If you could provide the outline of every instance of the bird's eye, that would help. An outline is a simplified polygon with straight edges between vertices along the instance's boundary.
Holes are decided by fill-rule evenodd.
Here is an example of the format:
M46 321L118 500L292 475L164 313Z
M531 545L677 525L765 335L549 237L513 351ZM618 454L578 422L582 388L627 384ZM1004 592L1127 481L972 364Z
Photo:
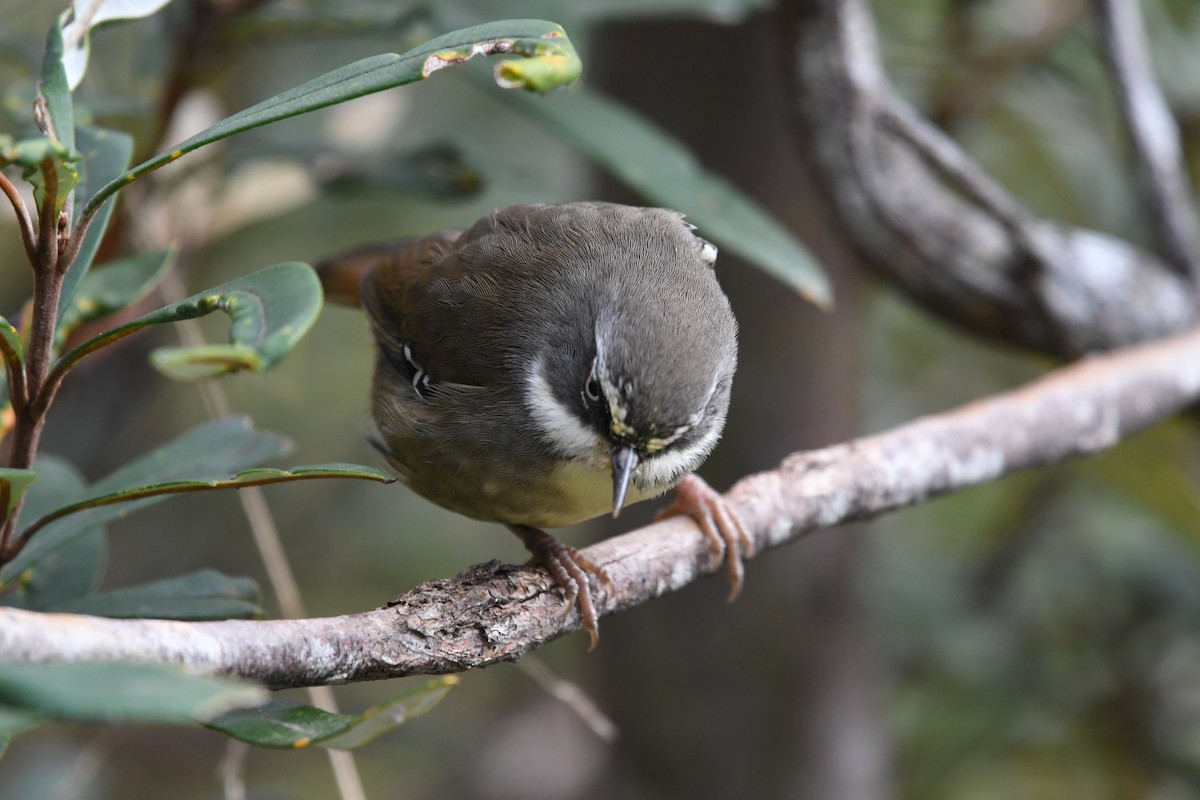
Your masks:
M594 374L589 374L584 386L584 392L586 397L593 402L598 402L601 398L601 387L599 382Z

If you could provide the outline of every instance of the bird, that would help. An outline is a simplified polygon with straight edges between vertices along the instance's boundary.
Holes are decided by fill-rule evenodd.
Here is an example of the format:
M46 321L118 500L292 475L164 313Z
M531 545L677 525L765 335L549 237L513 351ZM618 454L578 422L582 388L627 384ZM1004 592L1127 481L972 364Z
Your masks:
M725 565L733 601L742 590L744 558L754 554L743 520L721 496L694 473L718 442L726 419L737 358L737 322L714 273L717 249L675 210L597 202L517 205L497 210L470 225L425 236L357 247L316 263L328 301L363 307L377 348L371 390L372 442L403 483L428 500L465 516L506 525L564 590L567 612L577 606L592 649L598 641L598 615L588 574L610 591L614 588L607 571L544 530L565 527L677 489L676 500L658 516L692 516L708 540L714 571Z

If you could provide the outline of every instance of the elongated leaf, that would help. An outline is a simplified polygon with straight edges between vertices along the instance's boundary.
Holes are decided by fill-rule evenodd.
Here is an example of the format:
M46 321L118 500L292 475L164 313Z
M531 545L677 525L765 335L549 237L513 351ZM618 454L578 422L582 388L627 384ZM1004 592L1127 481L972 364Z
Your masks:
M269 697L265 690L255 685L224 678L186 674L181 669L157 665L112 663L68 663L33 665L0 663L0 704L12 710L32 712L52 719L85 722L140 722L173 723L203 722L235 709L261 705Z
M593 91L577 90L544 99L512 93L500 94L501 100L542 123L546 128L589 157L652 202L684 212L704 236L774 276L819 306L826 307L832 302L831 286L819 265L802 244L766 212L725 179L704 170L684 144L620 104Z
M291 448L291 443L279 434L255 431L246 418L233 418L202 424L103 478L87 490L86 496L94 497L115 493L127 488L146 485L156 481L218 479L254 464L285 455ZM155 495L123 503L92 508L60 519L39 532L13 561L0 570L0 586L11 585L24 570L34 567L51 553L100 526L164 499L168 495ZM54 512L58 507L79 501L82 492L58 504L48 505L27 503L28 519L34 520ZM31 501L46 476L29 492Z
M280 361L311 326L319 313L322 297L320 283L311 267L297 261L271 267L164 307L111 330L84 343L62 357L54 370L62 373L89 353L148 326L201 317L217 310L226 312L232 319L229 347L173 348L159 350L154 357L155 365L168 368L170 377L209 378L240 369L265 371Z
M74 599L57 605L49 610L117 618L148 618L198 621L237 618L256 618L264 615L259 603L258 585L249 578L233 578L212 570L202 570L190 574Z
M48 33L38 86L38 94L44 101L53 131L53 137L70 151L75 145L73 111L71 93L63 65L64 48L63 31L65 12L57 17ZM67 190L60 186L60 198L65 198Z
M83 277L71 302L60 317L58 335L62 339L78 326L123 309L147 295L165 276L176 254L174 247L146 253L106 264L101 268L90 271Z
M366 479L385 483L395 480L375 468L346 464L328 464L287 470L267 468L249 470L224 479L183 479L124 488L110 493L95 494L80 501L60 508L32 523L27 530L36 531L66 516L101 507L175 494L191 492L241 488L302 480L342 478L347 479Z
M211 721L208 726L239 740L260 746L278 748L300 748L315 745L337 749L354 749L403 723L432 709L459 681L458 676L443 676L356 715L335 714L280 698L274 698L264 707L233 711Z
M342 67L246 109L141 164L102 188L87 204L86 213L132 181L199 148L241 132L386 89L417 82L446 67L461 63L476 55L506 54L519 57L501 62L496 69L496 79L502 86L543 92L576 80L582 67L572 45L559 25L541 20L503 20L472 27L442 35L400 55L391 53L370 57Z
M128 168L133 153L133 140L127 134L81 124L77 130L77 143L82 159L81 179L78 188L78 196L82 198L92 196L103 186L114 180ZM99 209L89 225L77 256L68 268L63 284L59 307L60 315L71 305L77 286L89 269L110 221L115 199L111 199ZM79 202L76 207L78 211L83 204Z

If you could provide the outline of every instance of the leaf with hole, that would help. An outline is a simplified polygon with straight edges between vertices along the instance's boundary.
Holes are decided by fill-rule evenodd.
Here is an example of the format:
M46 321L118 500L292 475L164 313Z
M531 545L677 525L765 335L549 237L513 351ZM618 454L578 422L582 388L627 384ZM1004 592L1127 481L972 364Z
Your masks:
M263 611L259 605L260 594L257 584L252 579L229 577L213 570L201 570L189 574L76 598L53 606L50 610L57 612L86 614L114 618L144 618L198 621L238 618L245 619L263 617Z
M312 745L345 750L356 748L409 720L428 712L442 700L452 687L459 683L458 676L443 676L371 708L358 715L337 714L276 697L263 707L233 711L209 722L207 726L239 740L260 746L276 748L300 748Z
M219 310L232 318L229 345L208 345L197 347L162 348L152 353L152 362L169 377L188 380L211 378L239 370L266 371L284 358L315 321L322 303L322 289L315 273L306 263L290 262L268 268L169 305L112 329L82 344L63 356L55 367L51 378L58 378L82 358L102 347L149 326L197 318Z
M559 24L540 20L520 19L485 23L439 36L401 54L387 53L359 60L268 99L235 114L141 164L103 187L86 205L85 214L131 182L203 146L258 127L383 90L417 82L446 67L459 64L477 55L515 55L499 63L495 71L496 81L506 88L524 88L542 93L576 80L582 68L571 42Z
M596 92L577 89L544 99L518 94L502 94L499 99L534 119L652 202L685 213L704 236L775 277L822 308L832 304L832 288L817 261L797 239L761 207L725 179L704 169L683 143L619 103Z

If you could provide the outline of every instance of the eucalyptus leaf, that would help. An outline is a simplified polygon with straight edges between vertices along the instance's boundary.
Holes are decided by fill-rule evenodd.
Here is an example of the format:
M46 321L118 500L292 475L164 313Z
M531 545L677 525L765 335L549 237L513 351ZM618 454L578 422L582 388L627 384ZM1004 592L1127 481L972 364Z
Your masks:
M252 579L230 577L212 570L202 570L194 573L101 593L79 597L52 607L55 612L76 613L115 618L147 618L198 621L237 618L261 618L264 614L259 604L260 593L257 584Z
M204 423L117 470L86 489L73 493L63 492L57 496L62 502L50 503L36 493L46 481L46 474L39 469L42 479L30 492L23 518L36 520L88 497L104 496L159 481L219 479L252 465L283 456L291 450L291 443L279 434L255 431L246 418L233 418ZM153 495L123 503L91 508L62 518L38 531L14 560L0 569L0 590L13 584L25 570L38 567L43 559L97 527L164 499L168 495ZM24 536L32 526L27 524L21 532Z
M833 302L830 284L816 260L796 238L764 210L725 179L705 170L683 143L610 98L580 88L544 99L513 93L501 94L500 99L543 125L652 202L685 213L704 236L782 281L818 306L827 307Z
M77 191L78 196L86 198L93 195L103 186L117 178L128 168L133 152L133 140L128 134L81 124L77 129L77 146L81 155L81 175ZM111 199L100 207L88 226L79 250L65 275L59 303L59 315L69 308L78 285L90 267L110 221L115 199ZM78 211L82 203L76 205Z
M148 326L198 318L220 309L232 318L229 347L166 348L155 351L153 359L156 366L165 366L170 377L209 378L244 369L262 372L278 363L313 324L321 308L322 292L319 280L310 266L296 261L268 268L169 305L112 329L82 344L63 356L54 369L59 376L87 354Z
M166 275L177 253L174 248L166 248L111 262L88 272L84 275L70 304L60 317L58 334L60 341L77 327L126 308L149 294Z
M419 81L448 66L461 63L477 55L507 54L518 58L501 61L495 71L497 83L507 88L524 88L541 93L576 80L582 68L572 44L559 25L541 20L502 20L447 33L399 55L391 53L366 58L327 73L237 113L139 165L102 188L86 205L85 215L129 183L201 147L245 131L379 91Z
M178 723L203 722L235 709L261 705L268 697L267 691L258 686L226 678L188 674L178 668L159 665L116 663L0 664L0 705L12 710L30 712L58 720L84 722L109 722Z
M409 720L427 712L437 705L459 681L458 676L443 676L356 715L337 714L276 697L263 707L233 711L208 722L209 727L247 743L274 748L300 748L314 745L336 749L354 749Z

